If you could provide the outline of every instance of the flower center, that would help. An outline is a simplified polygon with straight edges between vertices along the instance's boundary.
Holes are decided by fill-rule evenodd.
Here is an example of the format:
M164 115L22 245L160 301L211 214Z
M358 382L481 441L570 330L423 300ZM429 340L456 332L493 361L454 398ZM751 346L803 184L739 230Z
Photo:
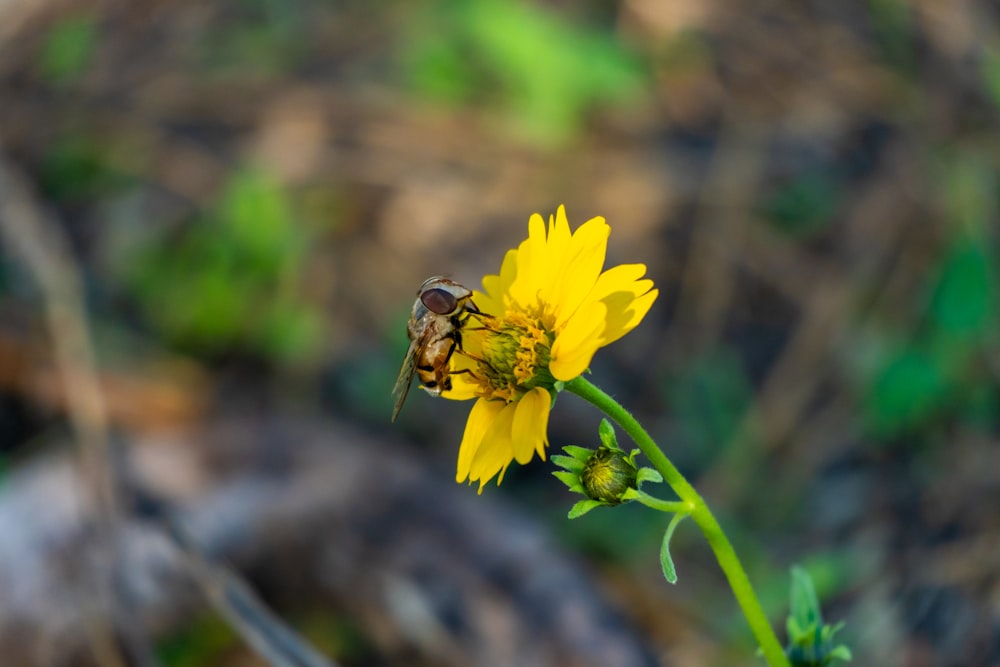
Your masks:
M478 363L474 374L480 385L479 396L490 399L499 399L508 402L519 399L525 393L538 386L552 387L555 381L548 368L554 334L545 328L540 318L522 312L514 311L489 323L482 339L481 358L475 359Z

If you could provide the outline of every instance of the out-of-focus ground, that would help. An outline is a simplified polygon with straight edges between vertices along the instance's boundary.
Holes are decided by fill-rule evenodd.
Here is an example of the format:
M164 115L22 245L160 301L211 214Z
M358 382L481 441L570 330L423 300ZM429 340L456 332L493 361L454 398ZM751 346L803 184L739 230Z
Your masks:
M0 154L55 223L76 263L113 439L165 494L186 499L195 517L237 469L285 469L263 488L293 497L308 432L310 461L336 469L339 454L372 483L335 500L345 516L333 528L277 537L242 516L218 550L239 564L277 611L341 664L468 664L467 646L434 638L460 621L408 635L365 586L392 569L408 530L438 516L430 503L407 503L407 475L426 475L449 487L467 406L412 393L397 425L389 426L390 390L405 348L405 321L417 286L428 275L445 274L475 286L525 234L528 215L566 205L572 226L601 214L612 224L609 263L644 262L662 294L642 326L595 358L592 378L632 409L719 513L777 625L784 616L789 566L800 562L813 573L829 621L842 620L857 665L1000 665L1000 341L998 337L998 165L1000 158L1000 9L987 1L705 1L388 3L252 2L8 2L0 3ZM691 526L682 526L673 548L680 583L663 582L656 556L664 520L640 508L600 509L570 524L563 517L573 501L537 460L486 491L446 488L440 498L519 532L527 522L536 552L592 579L598 607L643 664L704 665L754 664L752 640L707 549ZM0 494L9 501L30 469L73 452L80 438L57 359L63 320L51 329L51 299L28 262L4 236L0 279ZM154 629L158 658L166 665L260 664L209 615L181 616ZM527 620L535 597L494 595L530 581L535 554L493 583L477 627L502 645L517 623L551 622L559 606ZM551 417L551 444L595 444L598 416L572 396L563 396ZM414 596L458 587L475 568L502 567L480 546L451 552L461 567L404 580ZM366 548L333 553L382 554L364 565L318 562L291 578L281 553L309 554L359 535ZM33 521L28 509L0 526L0 543ZM576 664L567 649L551 650L535 664ZM16 617L15 598L0 589L0 620ZM255 437L212 439L222 421ZM373 473L398 457L420 473ZM344 576L326 589L309 577L330 568ZM456 520L442 540L462 545L465 524ZM195 442L210 464L178 456ZM282 506L290 526L306 503Z

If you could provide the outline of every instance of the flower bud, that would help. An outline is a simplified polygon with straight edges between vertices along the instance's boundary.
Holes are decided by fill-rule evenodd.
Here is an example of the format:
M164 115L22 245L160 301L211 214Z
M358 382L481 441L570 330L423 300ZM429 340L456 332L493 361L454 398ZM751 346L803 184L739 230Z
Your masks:
M621 504L623 494L630 488L636 488L637 471L635 465L624 452L602 446L595 451L586 462L580 474L580 481L588 497L612 505Z

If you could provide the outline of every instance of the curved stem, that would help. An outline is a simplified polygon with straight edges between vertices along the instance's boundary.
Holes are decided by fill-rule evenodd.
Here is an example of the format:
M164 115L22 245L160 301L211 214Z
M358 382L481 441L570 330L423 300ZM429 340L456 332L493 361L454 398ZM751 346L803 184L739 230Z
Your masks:
M683 501L666 501L655 497L648 494L643 491L630 488L623 495L623 500L633 500L642 504L652 509L666 513L673 513L686 515L690 515L695 508L694 503Z
M634 417L610 396L581 376L565 384L565 388L598 407L625 430L682 501L690 503L693 508L690 515L705 535L755 636L763 654L771 667L789 667L789 662L754 592L746 573L726 535L702 498L671 462Z

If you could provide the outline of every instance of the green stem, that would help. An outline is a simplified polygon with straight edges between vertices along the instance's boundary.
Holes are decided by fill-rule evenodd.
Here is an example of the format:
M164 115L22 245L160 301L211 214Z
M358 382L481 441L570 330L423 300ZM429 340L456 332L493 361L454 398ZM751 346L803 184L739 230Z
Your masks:
M692 503L683 501L666 501L650 495L640 490L632 489L628 489L622 496L623 500L634 500L652 509L663 512L690 515L695 508Z
M581 376L565 384L565 388L598 407L625 430L652 464L658 470L680 499L692 507L690 515L705 535L755 636L764 656L771 667L789 667L789 662L754 592L746 573L726 535L702 498L681 474L633 416L611 397Z

